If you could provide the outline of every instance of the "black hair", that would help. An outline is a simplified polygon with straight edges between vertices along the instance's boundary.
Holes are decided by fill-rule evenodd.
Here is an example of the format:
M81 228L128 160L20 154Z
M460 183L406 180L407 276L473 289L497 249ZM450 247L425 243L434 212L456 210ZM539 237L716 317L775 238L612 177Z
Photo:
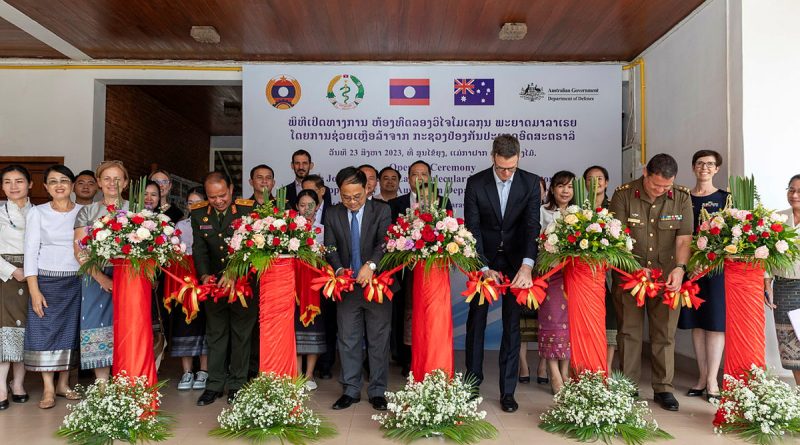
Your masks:
M316 191L309 189L304 189L299 192L297 196L297 200L295 202L295 206L296 210L301 198L305 196L308 196L312 198L315 203L315 205L319 205L319 197Z
M189 195L194 194L201 196L203 200L207 199L204 187L200 186L195 186L188 190L187 197L187 199Z
M14 172L18 172L22 174L25 178L28 183L32 182L31 181L31 176L29 172L23 165L19 164L10 164L3 168L0 172L0 180L4 179L4 177L7 173Z
M361 186L366 188L367 180L366 175L360 170L353 166L349 166L344 168L339 171L336 177L336 183L338 188L341 189L343 185L348 184L360 184Z
M156 188L158 195L158 202L157 206L155 210L158 210L158 206L160 205L161 199L161 193L160 186L155 182L151 180L147 180L145 183L145 189L148 187L153 186Z
M315 174L311 174L303 178L302 182L310 181L313 182L316 188L323 188L325 185L323 178L319 175Z
M82 171L75 176L76 179L81 176L90 176L93 180L97 180L96 179L94 171L90 170L87 169Z
M588 167L584 172L582 176L584 180L586 180L588 175L591 170L600 170L605 180L608 181L609 179L609 175L608 170L604 167L598 165L595 165Z
M312 162L311 154L307 151L303 149L299 149L293 153L291 158L292 162L294 162L294 158L297 156L303 155L308 157L310 163L311 162Z
M227 173L219 171L212 171L206 175L203 179L203 183L204 185L209 182L224 182L227 187L231 187L232 181L230 177Z
M423 160L418 160L409 165L409 173L413 166L420 164L425 166L426 167L428 171L428 173L429 177L432 171L431 169L431 165Z
M549 210L554 210L557 206L556 200L554 194L554 188L559 185L565 185L571 183L575 177L575 174L569 171L562 170L555 173L551 178L550 185L547 190L547 203L545 207ZM574 204L574 194L573 197L568 204Z
M674 178L677 174L678 170L678 165L675 159L671 156L663 152L652 157L647 164L646 169L648 175L658 175L666 179Z
M379 181L381 177L385 172L389 171L393 171L398 177L398 181L401 180L402 176L398 170L390 166L387 166L380 170L378 174Z
M72 170L65 166L60 164L56 164L49 167L44 171L43 176L43 180L46 184L49 173L59 173L69 178L70 182L74 183L76 178Z
M511 158L520 154L520 144L518 140L515 136L508 134L501 134L494 139L491 152L492 156L500 156L504 158Z
M372 169L376 176L376 179L378 179L378 170L373 166L369 164L363 164L358 167L359 171L360 170L363 168L367 168Z
M796 180L800 180L800 174L797 174L793 176L789 180L787 188L788 187L792 185L790 184Z
M700 157L707 157L709 156L714 157L717 168L722 165L723 161L721 154L716 151L707 149L703 149L694 153L692 160L692 167Z
M250 179L252 180L254 177L256 170L261 169L268 169L274 177L274 171L272 168L265 164L260 164L253 167L250 171Z

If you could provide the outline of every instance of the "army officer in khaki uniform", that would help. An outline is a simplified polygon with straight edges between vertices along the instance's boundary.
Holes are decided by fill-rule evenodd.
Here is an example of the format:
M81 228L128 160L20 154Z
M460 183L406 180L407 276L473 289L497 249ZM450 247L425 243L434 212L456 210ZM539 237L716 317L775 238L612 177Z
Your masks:
M648 269L662 269L667 290L678 290L684 278L689 257L693 223L692 205L688 188L673 185L678 167L675 159L666 154L658 154L649 161L641 178L620 186L615 192L611 200L610 211L628 227L635 241L633 251L642 267ZM662 295L646 299L645 307L638 307L635 298L615 284L614 289L614 301L620 324L618 342L623 373L637 383L640 377L642 344L645 310L647 314L651 347L652 385L654 392L654 400L667 410L678 411L679 405L673 394L674 358L674 339L679 313L663 303ZM619 276L614 280L619 283Z
M206 321L206 337L209 349L208 378L206 389L196 403L200 406L211 404L222 395L227 382L229 404L246 380L251 347L251 336L258 318L258 305L254 303L245 308L239 302L229 303L226 297L215 303L212 299L205 301ZM193 233L193 257L198 277L206 285L212 277L216 277L220 286L228 287L232 284L221 275L227 261L228 251L226 239L234 234L231 224L235 219L252 211L254 201L239 199L233 202L233 184L228 176L219 172L212 172L205 177L204 186L208 200L194 205L191 210L191 222ZM225 365L230 346L229 370Z

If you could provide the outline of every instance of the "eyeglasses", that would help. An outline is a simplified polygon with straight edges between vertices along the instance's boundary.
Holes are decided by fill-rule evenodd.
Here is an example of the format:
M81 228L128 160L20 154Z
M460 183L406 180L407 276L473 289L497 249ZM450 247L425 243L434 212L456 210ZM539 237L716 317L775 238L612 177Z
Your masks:
M161 180L153 180L157 185L162 186L169 185L171 181L168 179L163 179Z
M712 169L716 167L717 166L716 162L711 161L713 162L697 162L695 163L695 167L700 168L705 168Z
M56 180L47 180L46 185L51 187L59 185L69 185L73 182L71 180L67 178L62 178L64 179Z
M519 166L509 167L500 167L495 164L494 167L495 171L499 173L501 172L514 173L518 167Z
M787 188L787 194L791 195L796 194L800 194L800 189L792 188Z
M343 195L342 194L341 198L343 202L358 202L362 199L363 195L361 194L351 196Z

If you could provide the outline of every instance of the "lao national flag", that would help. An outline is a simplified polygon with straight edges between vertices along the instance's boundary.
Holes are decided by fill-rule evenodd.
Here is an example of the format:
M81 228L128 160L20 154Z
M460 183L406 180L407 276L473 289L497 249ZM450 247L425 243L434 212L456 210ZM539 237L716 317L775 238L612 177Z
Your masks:
M494 105L494 79L454 79L454 105Z
M389 79L389 86L390 89L389 98L390 105L430 105L430 83L429 79Z

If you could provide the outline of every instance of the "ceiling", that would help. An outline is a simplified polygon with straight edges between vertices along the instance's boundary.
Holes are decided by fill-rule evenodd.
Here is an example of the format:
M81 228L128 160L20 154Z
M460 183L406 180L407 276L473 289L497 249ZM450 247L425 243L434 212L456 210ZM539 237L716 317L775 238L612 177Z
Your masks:
M431 61L630 61L701 4L703 0L172 0L5 0L8 4L90 57L97 59L142 59L288 61ZM0 17L0 57L64 57ZM213 25L222 37L217 45L197 43L188 36L191 25ZM528 27L527 37L519 41L500 41L497 35L504 22L525 22Z

